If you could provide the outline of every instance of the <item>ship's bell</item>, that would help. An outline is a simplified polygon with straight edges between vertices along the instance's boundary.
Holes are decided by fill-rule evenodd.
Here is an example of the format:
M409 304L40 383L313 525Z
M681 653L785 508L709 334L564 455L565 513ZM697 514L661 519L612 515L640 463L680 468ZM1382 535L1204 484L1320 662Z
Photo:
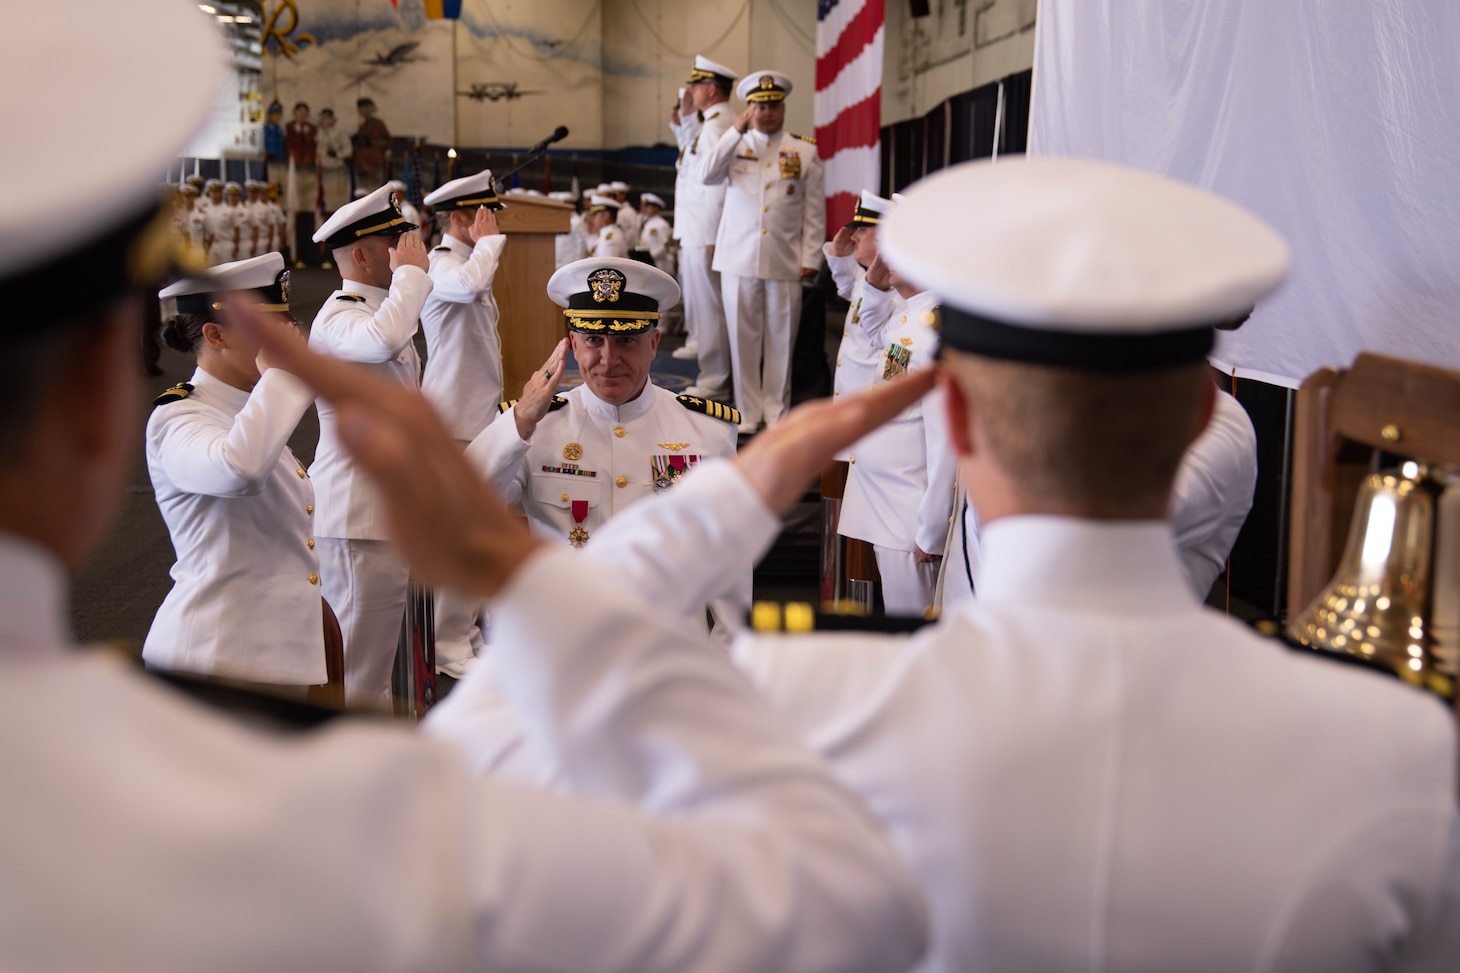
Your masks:
M1310 648L1355 656L1390 669L1411 683L1428 687L1446 698L1453 698L1454 680L1435 666L1428 621L1436 502L1423 465L1408 461L1401 469L1369 475L1359 489L1350 530L1339 566L1331 582L1288 627L1291 638Z

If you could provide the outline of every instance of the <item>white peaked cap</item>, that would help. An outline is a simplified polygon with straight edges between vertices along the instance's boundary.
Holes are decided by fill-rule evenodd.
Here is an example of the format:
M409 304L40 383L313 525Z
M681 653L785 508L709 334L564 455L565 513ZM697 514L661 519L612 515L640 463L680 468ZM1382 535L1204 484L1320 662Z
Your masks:
M123 8L106 0L7 4L0 40L0 75L9 94L0 103L0 129L17 137L85 132L87 144L106 146L103 166L87 151L46 152L42 185L67 187L63 199L50 192L16 192L0 213L0 281L61 258L139 218L158 205L157 174L175 167L178 153L209 117L229 60L215 19L178 0L135 0ZM35 184L39 175L34 152L0 152L0 176L11 186ZM149 107L148 122L139 128L135 114L118 110L115 97ZM161 40L168 56L138 56L138 52L156 50Z
M878 247L897 274L937 295L943 304L943 343L974 353L1031 362L1097 368L1132 368L1199 360L1211 347L1212 325L1245 312L1282 282L1292 261L1285 241L1270 225L1237 204L1184 183L1112 163L1082 159L1015 157L962 164L933 174L910 187L882 224Z
M736 90L737 95L741 100L749 103L779 101L783 99L793 91L793 84L790 78L782 72L771 70L761 70L748 73L740 82Z
M438 210L468 208L479 206L487 206L494 209L502 209L503 205L496 194L491 169L446 182L424 198L424 203Z
M395 193L389 185L384 185L362 197L343 205L314 233L312 240L317 243L322 242L331 250L353 243L363 237L379 234L398 234L419 228L407 220L402 213Z
M688 84L716 76L727 78L732 84L739 75L736 71L701 55L696 55L694 65Z
M651 204L659 206L662 208L666 205L663 199L656 194L647 192L640 195L640 205Z

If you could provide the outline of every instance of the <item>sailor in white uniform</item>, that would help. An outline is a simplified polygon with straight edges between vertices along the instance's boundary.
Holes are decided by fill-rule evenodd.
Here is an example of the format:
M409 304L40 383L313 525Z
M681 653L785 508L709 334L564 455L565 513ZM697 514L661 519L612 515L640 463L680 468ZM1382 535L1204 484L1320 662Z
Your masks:
M467 456L511 502L520 504L534 530L561 543L583 548L604 522L630 505L670 491L703 460L735 454L738 414L725 404L673 393L654 385L648 373L659 343L657 317L679 300L679 286L666 274L632 259L592 257L558 270L549 282L549 296L564 308L571 336L529 382L521 400L504 404L505 413L469 447ZM737 631L750 604L750 571L731 575L712 601L717 630ZM569 344L585 381L562 396L553 395L563 373ZM691 608L703 625L705 602Z
M722 657L647 610L638 594L534 538L478 480L420 395L359 368L313 355L297 337L268 344L267 356L311 378L359 421L356 444L410 540L418 567L493 599L494 616L524 649L500 654L507 689L541 731L536 741L570 766L588 796L566 796L468 779L456 750L387 722L343 718L314 730L262 729L189 697L108 650L74 644L68 586L106 537L138 450L144 395L136 363L141 287L154 287L167 271L166 217L159 220L156 177L212 112L230 60L214 21L173 0L134 0L119 19L111 2L80 0L8 10L0 82L28 97L7 102L5 122L49 145L75 125L109 148L101 171L85 153L59 153L45 163L60 192L22 194L0 211L0 236L26 244L0 250L0 355L10 407L0 416L0 779L0 969L39 971L433 970L595 970L613 973L906 970L926 942L920 897L866 813ZM415 518L442 505L410 503L401 490L466 499L427 529ZM0 176L8 186L34 180L35 160L24 153L2 154ZM227 322L278 340L263 315L229 307ZM99 90L157 109L144 128ZM137 57L159 36L169 39L167 57ZM399 463L380 462L381 443L400 444Z
M701 171L705 184L727 183L725 204L716 239L713 266L721 275L725 314L730 337L736 403L742 414L742 432L749 433L778 420L790 404L790 364L801 307L801 281L819 273L825 226L824 170L812 139L784 132L785 103L793 82L778 71L756 71L741 81L736 93L750 105L714 146L704 147L711 154Z
M866 339L861 326L861 306L865 285L866 269L877 256L877 227L892 207L892 202L863 189L853 217L822 249L838 293L849 305L835 362L833 392L834 397L850 391L871 387L883 362L883 347ZM847 462L852 454L848 451L836 457L839 462Z
M1460 962L1460 823L1456 807L1456 738L1448 707L1398 679L1287 647L1200 605L1188 588L1166 514L1177 467L1212 403L1205 359L1218 321L1276 288L1290 263L1286 245L1266 224L1225 200L1160 177L1086 160L1042 158L968 164L930 176L911 190L882 227L881 246L893 266L939 294L944 348L937 381L949 398L950 442L984 526L978 600L910 637L839 632L741 638L736 660L863 797L920 878L933 912L934 944L920 970L1022 969L1037 970L1454 970ZM699 587L760 555L780 531L780 517L835 446L833 407L816 402L773 441L752 442L736 463L709 466L661 503L637 506L606 529L612 543L585 552L598 570L646 590ZM811 605L757 610L764 627L806 633L817 623ZM643 557L643 551L700 549L714 543L718 560ZM503 721L472 757L504 753ZM1035 203L1059 219L1030 222Z
M628 202L628 196L631 188L628 183L621 181L614 181L608 184L611 193L620 205L615 217L615 222L628 241L637 241L641 227L640 213Z
M615 221L619 206L615 199L607 195L593 194L589 200L589 205L584 214L582 228L587 244L588 255L597 258L627 258L630 249L629 238Z
M420 387L454 437L465 447L497 416L503 389L501 342L498 332L499 310L491 289L507 239L498 228L496 213L504 207L495 192L490 169L445 183L425 198L442 232L442 243L429 253L432 290L420 317L427 344L427 359ZM454 672L474 657L483 642L477 622L481 601L438 586L433 593L437 666Z
M189 381L162 393L146 425L146 460L156 501L167 525L178 560L171 570L174 585L156 614L143 647L143 659L151 666L276 685L306 686L326 683L319 566L313 535L314 491L286 443L314 396L299 379L273 366L250 333L222 324L219 307L240 292L263 302L259 309L279 316L278 327L296 329L288 314L288 274L281 254L274 253L217 267L207 278L185 278L160 291L159 298L176 300L178 314L163 331L169 346L196 356L199 364Z
M425 227L421 212L411 203L408 197L408 188L405 182L399 179L393 179L386 182L390 189L395 192L403 214L409 222L416 224L423 241L428 241L430 236L429 227Z
M408 584L408 570L389 540L385 512L377 492L344 448L334 407L326 400L319 400L320 441L310 472L317 496L316 535L325 597L338 617L344 641L346 703L350 706L386 706L391 699L391 676ZM399 384L414 388L419 384L419 361L413 342L421 311L432 289L426 250L401 212L393 190L386 185L342 207L313 235L314 242L326 245L343 279L342 287L326 299L310 330L309 344L323 353L361 364Z
M680 146L676 191L674 235L680 242L680 275L684 293L684 309L688 341L673 357L698 361L699 372L694 384L687 390L691 394L725 400L732 394L730 371L730 338L726 323L719 273L711 266L726 193L724 181L706 186L703 174L722 135L736 119L728 101L739 73L699 54L686 84L695 112L681 115L677 136Z
M241 232L241 210L238 206L224 204L224 184L218 180L209 180L207 185L208 205L202 208L204 239L208 262L213 265L234 261Z
M886 612L891 615L923 617L933 606L939 566L946 544L954 500L955 464L948 442L942 394L936 391L852 447L845 492L838 521L838 533L873 544ZM877 356L869 387L891 381L910 370L926 368L935 361L938 345L936 296L905 281L875 258L865 277L858 323L850 333L857 359Z
M672 229L668 221L660 215L665 204L662 198L652 193L643 193L640 199L642 218L642 226L636 248L647 251L653 259L657 268L673 276L675 270L674 257L669 247L672 236Z

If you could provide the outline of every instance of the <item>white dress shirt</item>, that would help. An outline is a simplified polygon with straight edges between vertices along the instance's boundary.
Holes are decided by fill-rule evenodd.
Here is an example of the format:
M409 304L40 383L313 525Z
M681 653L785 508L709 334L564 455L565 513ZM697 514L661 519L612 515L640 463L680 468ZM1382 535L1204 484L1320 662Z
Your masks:
M15 785L0 788L0 965L7 969L148 971L377 970L817 971L906 969L922 948L923 915L915 889L864 811L729 665L569 552L542 551L524 563L492 606L494 624L510 641L494 661L533 747L550 756L584 796L563 796L467 777L453 748L381 722L345 720L303 735L259 733L212 712L102 654L77 652L66 634L65 583L55 559L23 541L0 535L0 775Z
M308 342L315 350L349 361L370 365L380 375L414 388L419 380L419 359L412 341L418 327L419 316L432 287L431 278L418 267L407 265L395 271L389 291L347 279L324 303L311 328ZM316 531L322 537L388 540L387 528L376 488L358 469L338 438L335 406L322 399L318 401L320 440L311 470L317 497Z
M1207 427L1186 451L1173 486L1172 523L1186 576L1198 598L1204 599L1223 569L1252 505L1257 477L1257 438L1251 421L1242 405L1232 395L1217 389L1213 412Z
M675 206L675 235L683 247L708 247L715 244L724 207L726 185L723 178L706 185L704 176L713 159L714 149L736 118L728 103L720 103L683 121L681 125L693 125L694 129L681 153L682 188L677 179Z
M728 126L700 171L706 184L726 183L727 191L715 246L714 269L722 273L751 278L790 280L799 278L801 269L819 269L825 237L824 167L813 142L782 130L768 136L752 127L744 135Z
M493 420L502 397L503 373L498 329L499 311L491 289L507 238L502 234L482 237L474 246L449 234L429 255L432 290L420 315L428 350L421 387L454 438L470 441Z
M266 370L251 392L232 387L199 367L190 380L194 390L185 398L155 406L146 428L146 459L156 501L167 526L178 559L170 571L174 584L155 616L144 645L143 659L158 667L276 684L311 685L326 683L319 567L312 534L314 491L304 469L285 444L312 400L311 391L292 375L277 369Z

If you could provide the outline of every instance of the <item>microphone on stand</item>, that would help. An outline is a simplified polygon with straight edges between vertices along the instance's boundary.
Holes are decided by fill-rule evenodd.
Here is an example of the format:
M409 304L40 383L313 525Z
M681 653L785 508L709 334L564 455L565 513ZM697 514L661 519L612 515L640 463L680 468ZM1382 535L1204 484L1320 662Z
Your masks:
M528 155L536 155L545 151L548 146L561 140L567 137L569 133L568 127L563 126L558 126L553 133L536 144L529 150Z

